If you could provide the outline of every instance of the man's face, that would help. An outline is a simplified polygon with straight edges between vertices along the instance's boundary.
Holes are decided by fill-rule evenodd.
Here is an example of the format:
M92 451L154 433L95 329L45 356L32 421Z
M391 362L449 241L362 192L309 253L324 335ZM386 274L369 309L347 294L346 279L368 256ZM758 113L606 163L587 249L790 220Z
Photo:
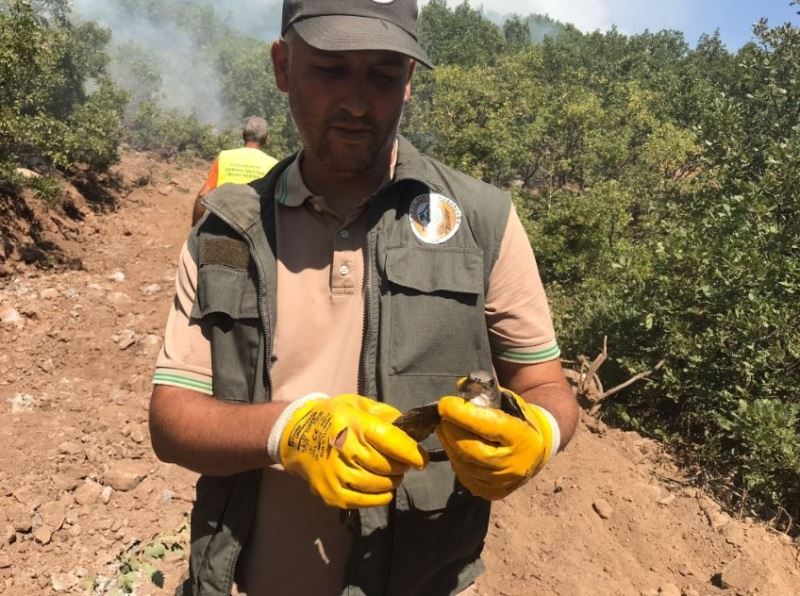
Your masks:
M311 47L296 35L290 35L286 42L275 42L272 53L277 85L283 91L288 93L292 114L301 136L305 150L331 175L352 177L367 173L377 167L384 167L396 136L404 102L410 97L410 82L414 63L408 58L395 52L375 51L326 52Z

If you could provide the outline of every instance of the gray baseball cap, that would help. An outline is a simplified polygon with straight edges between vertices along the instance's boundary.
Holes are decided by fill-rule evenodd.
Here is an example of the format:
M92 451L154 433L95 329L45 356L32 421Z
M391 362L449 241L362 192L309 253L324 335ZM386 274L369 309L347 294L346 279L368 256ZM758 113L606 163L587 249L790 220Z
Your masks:
M328 51L383 50L401 53L432 69L429 57L417 42L417 22L418 12L416 0L283 0L282 35L292 26L305 42L317 49Z

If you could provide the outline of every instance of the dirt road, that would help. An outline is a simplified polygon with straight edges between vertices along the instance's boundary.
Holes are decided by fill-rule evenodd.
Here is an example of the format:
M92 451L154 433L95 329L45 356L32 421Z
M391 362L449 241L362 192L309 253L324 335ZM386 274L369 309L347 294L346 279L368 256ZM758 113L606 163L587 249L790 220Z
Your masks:
M151 374L171 296L175 260L188 227L192 197L204 177L207 163L177 164L130 153L119 167L123 182L118 212L66 225L69 250L83 261L84 270L54 273L26 269L0 282L0 593L11 595L52 594L171 594L186 570L186 517L193 499L194 474L156 461L148 444L147 413ZM689 485L656 443L585 418L572 445L533 481L495 508L485 555L489 571L477 584L482 595L672 595L753 594L788 596L800 594L800 567L796 543L749 519L731 519L705 494Z

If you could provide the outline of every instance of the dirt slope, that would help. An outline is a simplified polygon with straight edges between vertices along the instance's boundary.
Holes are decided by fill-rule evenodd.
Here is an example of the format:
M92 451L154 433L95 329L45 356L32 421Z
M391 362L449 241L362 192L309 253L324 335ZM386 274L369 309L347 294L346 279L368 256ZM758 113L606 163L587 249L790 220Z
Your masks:
M192 198L208 164L170 164L133 154L125 157L120 171L129 191L118 212L85 223L80 256L86 270L60 273L26 272L0 281L0 575L0 593L9 595L115 593L124 588L139 594L171 594L185 570L186 515L192 502L194 474L156 461L151 453L146 421L151 374L172 292L172 278L178 252L186 232ZM680 473L654 443L585 418L570 448L529 485L496 506L485 554L489 571L478 583L480 595L662 595L755 594L782 596L800 595L800 567L796 545L750 520L731 519L707 496L682 482Z

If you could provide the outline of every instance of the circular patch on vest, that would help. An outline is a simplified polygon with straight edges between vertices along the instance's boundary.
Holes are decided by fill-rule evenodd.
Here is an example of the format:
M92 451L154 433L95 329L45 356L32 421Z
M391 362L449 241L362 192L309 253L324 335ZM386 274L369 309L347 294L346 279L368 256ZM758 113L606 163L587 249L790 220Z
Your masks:
M432 193L418 196L412 200L410 208L410 225L415 236L423 242L431 244L441 244L453 237L460 227L462 218L462 211L454 200L436 193Z

